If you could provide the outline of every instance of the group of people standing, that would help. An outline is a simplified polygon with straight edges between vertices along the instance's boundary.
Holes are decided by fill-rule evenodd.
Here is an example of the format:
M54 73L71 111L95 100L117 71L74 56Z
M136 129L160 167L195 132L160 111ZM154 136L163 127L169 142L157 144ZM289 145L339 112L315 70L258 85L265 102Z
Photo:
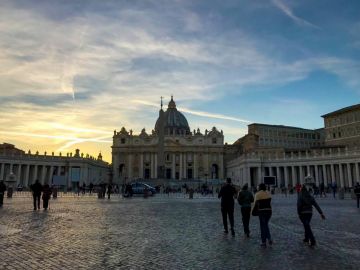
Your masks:
M32 192L33 198L33 202L34 210L40 210L40 198L42 197L43 202L43 206L44 210L47 210L49 206L49 201L51 197L52 191L52 190L48 184L42 185L41 184L37 179L35 182L35 183L30 186L30 188Z
M260 225L261 239L261 247L265 247L274 243L270 233L269 224L272 215L271 196L264 183L260 184L256 193L255 196L248 190L248 186L246 183L238 193L235 188L231 183L231 180L229 177L217 196L221 199L221 210L224 229L224 233L228 235L228 218L230 222L230 230L232 235L235 236L234 223L234 199L236 198L241 207L242 220L245 237L250 237L250 232L249 225L251 216L258 216ZM297 205L297 210L300 220L304 226L305 236L303 242L312 246L316 246L316 241L311 229L310 222L312 218L312 212L313 206L315 207L323 219L326 219L321 209L309 191L309 189L306 185L302 185L298 198Z

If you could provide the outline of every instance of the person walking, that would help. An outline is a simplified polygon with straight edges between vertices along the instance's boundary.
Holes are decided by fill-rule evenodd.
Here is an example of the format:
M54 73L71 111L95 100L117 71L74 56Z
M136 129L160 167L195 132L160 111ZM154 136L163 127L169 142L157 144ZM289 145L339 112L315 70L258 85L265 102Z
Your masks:
M270 219L272 215L271 200L271 196L266 190L266 186L263 182L259 186L259 190L255 195L255 199L254 206L252 210L252 215L255 216L259 216L260 227L261 235L261 247L266 247L266 240L268 240L269 245L273 245L273 240L272 240L268 224Z
M323 181L320 185L320 197L324 196L325 197L326 197L325 186Z
M234 198L236 195L236 190L232 184L231 183L231 178L227 178L226 183L221 189L218 195L218 198L221 198L221 209L223 221L224 231L224 233L228 234L228 227L227 218L229 217L231 232L232 235L235 236L234 225Z
M4 206L3 205L4 195L7 188L5 184L4 185L4 181L0 181L0 207Z
M316 242L313 234L311 228L310 224L312 217L312 210L313 206L314 206L321 216L322 219L326 219L321 209L314 198L310 193L308 189L304 184L302 187L301 193L298 199L297 204L297 211L300 219L303 224L305 232L305 237L303 240L304 243L308 244L310 240L310 246L315 246Z
M254 202L254 197L252 193L248 190L248 184L245 184L242 189L239 193L237 198L238 202L241 207L242 220L243 224L244 232L247 237L250 237L249 223L250 219L251 209L251 203Z
M110 184L108 184L107 191L108 198L109 200L112 192L112 185Z
M42 189L42 185L39 182L39 180L36 180L34 184L31 185L31 189L33 194L33 200L34 210L40 209L40 201Z
M52 191L52 189L48 186L50 185L46 184L43 187L42 191L43 193L42 198L43 202L43 206L44 210L47 210L49 205L49 201L51 197Z
M90 182L89 188L89 192L91 196L94 186L92 182Z
M334 181L331 186L333 193L333 198L335 199L336 198L337 186L336 182Z
M354 192L356 196L357 200L357 208L359 208L360 198L360 185L358 181L354 188Z

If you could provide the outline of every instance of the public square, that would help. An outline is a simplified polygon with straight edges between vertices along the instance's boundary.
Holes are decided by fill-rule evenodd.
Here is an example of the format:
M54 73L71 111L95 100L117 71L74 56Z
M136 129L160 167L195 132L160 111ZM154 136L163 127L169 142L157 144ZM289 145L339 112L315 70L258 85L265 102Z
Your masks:
M359 220L360 210L356 208L355 201L350 199L340 200L328 197L317 199L327 218L324 222L315 212L312 225L318 245L313 249L302 244L303 228L296 214L296 194L286 198L277 194L273 198L273 215L269 225L274 241L274 245L265 249L260 247L259 226L257 217L251 218L251 237L248 239L243 236L239 204L235 209L236 236L224 235L221 220L220 203L217 198L198 195L192 200L185 198L181 194L159 195L149 198L135 197L130 199L114 196L109 200L86 195L78 197L70 194L51 201L49 211L33 211L30 194L25 194L11 199L5 199L4 207L0 211L0 269L359 269L360 250Z

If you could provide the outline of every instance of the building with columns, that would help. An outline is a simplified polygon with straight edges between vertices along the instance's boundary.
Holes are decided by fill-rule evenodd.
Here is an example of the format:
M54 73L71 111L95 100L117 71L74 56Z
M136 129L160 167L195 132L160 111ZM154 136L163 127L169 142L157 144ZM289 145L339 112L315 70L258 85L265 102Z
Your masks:
M100 153L97 159L88 155L85 156L77 149L74 155L70 152L65 156L60 155L56 157L53 152L50 156L45 151L44 155L37 152L33 155L29 150L28 154L12 145L3 143L5 144L0 144L0 149L4 149L0 153L0 180L8 181L11 174L13 174L16 180L16 185L21 185L26 188L30 186L37 179L43 184L52 184L55 178L64 182L68 188L75 188L77 181L81 184L85 182L87 186L90 182L95 184L109 181L109 164L103 160Z
M322 141L321 129L313 131L293 128L294 130L301 131L308 134L307 137L309 144L302 148L296 147L289 147L289 140L283 140L282 144L277 141L277 145L272 147L252 143L250 148L246 143L246 139L239 139L240 143L229 146L226 152L231 158L226 158L226 176L232 178L235 184L240 185L247 183L252 186L256 186L263 181L263 176L276 176L278 186L293 186L298 183L303 184L305 176L312 176L317 185L324 182L325 186L333 182L337 183L338 187L349 188L354 186L356 182L360 182L359 165L360 167L360 147L358 146L360 135L360 129L357 128L360 119L358 113L360 109L360 105L354 105L323 116L325 121L325 134L324 141ZM342 133L344 137L338 137L338 132ZM320 131L318 138L315 135ZM347 128L350 132L344 132ZM334 137L334 132L337 132Z
M120 184L139 179L153 180L158 179L176 180L211 179L224 179L224 139L223 132L218 130L214 127L210 130L202 134L199 129L191 131L187 120L183 114L177 110L175 101L172 96L167 109L163 110L162 100L158 118L154 129L149 135L144 128L139 135L134 135L131 129L128 132L124 126L119 132L114 131L112 150L113 178L114 182Z
M323 115L325 128L325 141L326 145L334 145L336 146L341 145L351 147L360 147L360 104L355 105L351 106Z

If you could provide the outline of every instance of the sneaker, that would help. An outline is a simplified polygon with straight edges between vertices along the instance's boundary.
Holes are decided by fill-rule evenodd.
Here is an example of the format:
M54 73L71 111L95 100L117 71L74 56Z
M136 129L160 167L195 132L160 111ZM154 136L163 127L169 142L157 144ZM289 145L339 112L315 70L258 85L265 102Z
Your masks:
M227 234L228 234L228 230L224 230L224 233Z
M311 242L309 246L312 247L316 246L316 242Z
M303 243L305 244L309 244L309 240L307 239L303 239Z

